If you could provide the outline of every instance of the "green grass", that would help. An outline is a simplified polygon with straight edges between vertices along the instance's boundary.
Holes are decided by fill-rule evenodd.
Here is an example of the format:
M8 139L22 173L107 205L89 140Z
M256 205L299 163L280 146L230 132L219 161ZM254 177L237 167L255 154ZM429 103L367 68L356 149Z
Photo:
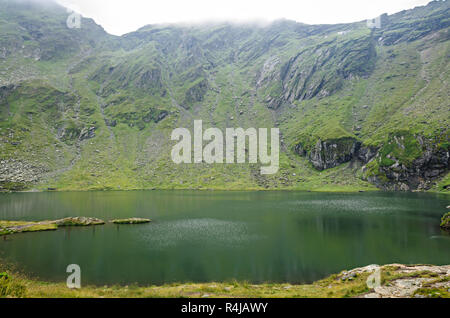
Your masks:
M450 175L448 172L445 177L433 187L430 191L434 192L445 193L450 194Z
M94 218L76 217L74 218L66 218L61 220L51 221L32 222L22 221L0 221L0 236L1 236L19 233L33 232L48 231L56 230L60 227L79 226L89 226L102 225L106 223L101 220Z
M422 148L416 138L408 132L402 131L404 132L391 133L387 142L380 151L381 159L380 166L389 166L395 163L394 159L398 160L400 164L404 164L406 166L410 166L413 161L421 156L422 152Z
M345 282L335 279L335 275L328 278L309 285L273 284L260 284L256 285L245 282L232 281L220 283L216 282L204 283L169 284L160 286L140 286L136 285L126 286L84 286L78 290L68 289L64 283L43 282L29 278L23 274L7 271L8 279L0 282L0 290L5 290L0 296L7 297L50 298L173 298L198 298L204 296L219 298L227 297L238 298L303 298L307 297L322 298L334 298L353 297L368 291L365 282L368 275L361 275L354 280Z
M33 232L48 231L56 230L59 227L55 224L48 223L42 222L36 222L14 221L0 221L0 236L9 235L17 233Z

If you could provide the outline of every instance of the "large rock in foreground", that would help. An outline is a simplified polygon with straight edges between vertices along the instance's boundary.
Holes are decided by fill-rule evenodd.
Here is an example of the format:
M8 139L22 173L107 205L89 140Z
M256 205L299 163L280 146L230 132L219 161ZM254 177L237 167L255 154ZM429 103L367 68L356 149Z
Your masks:
M342 272L338 275L336 279L346 283L367 277L366 285L368 290L357 296L361 298L448 298L450 295L450 265L439 266L429 265L414 265L392 264L383 266L373 265Z

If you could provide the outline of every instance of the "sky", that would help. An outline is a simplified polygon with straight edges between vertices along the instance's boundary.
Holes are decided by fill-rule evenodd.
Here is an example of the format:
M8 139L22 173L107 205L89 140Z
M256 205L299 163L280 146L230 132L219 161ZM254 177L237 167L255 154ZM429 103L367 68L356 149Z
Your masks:
M238 22L253 21L268 22L283 18L310 24L328 24L354 22L374 18L384 13L390 14L422 5L426 5L431 0L56 0L61 4L74 10L85 16L93 19L111 34L120 35L134 31L148 24L171 23L185 22L189 23L219 21L231 21Z

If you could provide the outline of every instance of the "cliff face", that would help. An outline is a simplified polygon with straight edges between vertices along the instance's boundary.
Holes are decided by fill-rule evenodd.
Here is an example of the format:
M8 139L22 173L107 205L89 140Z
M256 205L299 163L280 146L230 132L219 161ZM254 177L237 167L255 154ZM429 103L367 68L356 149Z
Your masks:
M319 170L323 170L332 168L359 158L361 146L361 143L352 138L341 138L343 139L321 141L320 139L311 150L309 156L300 144L296 146L296 152L300 155L306 155L313 166Z
M363 22L334 25L309 25L283 20L263 26L250 24L149 25L122 37L110 36L91 20L82 18L79 30L66 27L67 10L55 4L40 5L24 1L0 0L0 172L0 189L138 189L143 188L326 189L330 187L365 188L376 187L393 190L433 189L443 191L448 188L449 118L449 83L450 69L448 55L450 41L449 2L439 1L382 18L381 29L371 29ZM259 165L174 165L171 160L171 130L182 127L192 128L194 120L203 120L204 128L261 127L278 127L282 133L281 166L277 176L260 176Z
M430 189L435 181L443 177L448 173L449 165L449 149L437 148L432 146L428 146L419 158L413 160L411 164L407 165L401 163L401 161L394 157L390 157L394 162L391 166L379 166L379 175L369 177L369 181L374 183L385 189L390 190L410 191L411 190L426 190Z
M380 148L368 147L363 145L358 140L351 138L344 138L336 140L319 141L308 153L300 143L295 149L297 154L307 157L315 169L322 170L333 168L348 162L359 162L365 179L385 190L403 191L416 190L429 190L435 181L445 176L448 172L450 160L449 151L446 145L437 145L431 141L422 138L403 134L393 135L393 138Z

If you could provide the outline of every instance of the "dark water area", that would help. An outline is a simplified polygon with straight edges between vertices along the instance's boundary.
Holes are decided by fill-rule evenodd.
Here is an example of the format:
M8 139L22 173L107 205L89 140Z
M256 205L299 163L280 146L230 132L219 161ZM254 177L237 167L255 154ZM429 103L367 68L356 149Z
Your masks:
M35 221L58 219L71 216L97 217L106 221L117 218L140 217L153 219L153 223L141 225L113 225L79 228L62 228L52 232L26 233L9 236L6 241L0 239L0 259L17 264L19 268L44 280L64 282L67 278L66 267L70 264L79 264L82 272L82 284L159 284L175 282L201 282L243 280L254 283L273 282L309 283L345 269L375 264L401 263L408 264L450 264L450 236L439 229L440 219L450 202L447 195L415 193L358 193L248 192L156 191L126 192L17 193L0 195L0 219Z

